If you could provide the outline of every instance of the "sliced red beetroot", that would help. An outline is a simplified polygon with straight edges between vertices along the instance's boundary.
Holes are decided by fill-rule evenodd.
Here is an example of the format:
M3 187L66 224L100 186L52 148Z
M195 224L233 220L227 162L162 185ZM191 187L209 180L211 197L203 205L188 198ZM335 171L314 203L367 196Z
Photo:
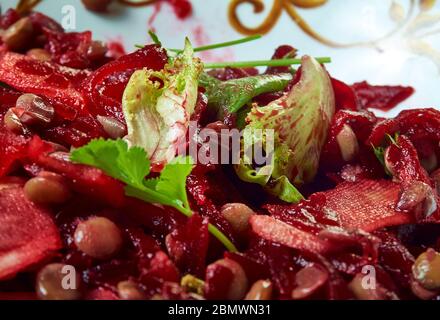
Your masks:
M127 198L124 208L124 211L127 216L138 225L140 225L148 230L153 236L155 238L162 242L167 235L177 228L184 225L187 221L187 218L174 208L159 206L132 198Z
M270 274L270 278L274 285L275 291L277 292L280 299L291 299L292 291L295 286L295 276L298 270L302 267L301 263L297 263L304 257L298 255L298 253L291 249L285 246L281 246L276 243L268 242L263 246L263 250Z
M83 71L79 71L71 69L67 69L53 63L39 61L20 54L9 52L0 55L0 81L7 84L17 90L42 96L48 99L55 107L57 114L66 119L73 120L77 114L82 112L85 107L85 102L81 93L76 89L76 85L87 73Z
M151 261L150 265L150 269L148 271L148 275L158 279L165 282L179 282L180 277L178 269L176 267L167 255L162 251L158 251L155 255Z
M362 257L364 264L373 264L377 263L378 255L378 247L380 243L380 240L372 235L361 230L347 230L339 228L329 228L319 233L319 237L326 240L330 242L341 252L344 248L358 248L362 253Z
M137 256L142 259L150 260L151 257L158 251L159 251L159 247L157 243L151 236L146 234L141 228L129 228L125 231L132 244L136 251Z
M384 232L376 232L375 235L381 239L381 243L379 247L379 256L381 265L390 275L393 279L395 283L404 288L408 288L410 285L412 266L415 260L413 256L408 250L394 235Z
M220 264L213 263L207 267L206 272L205 281L204 294L207 299L214 300L223 300L227 298L230 289L230 285L234 277L232 270Z
M85 84L84 92L86 96L90 112L94 115L110 116L118 119L124 123L121 103L124 90L130 78L134 71L144 68L148 68L154 70L161 70L167 62L168 58L165 50L156 45L150 45L133 53L124 56L112 62L106 64L94 72L86 79Z
M50 257L58 250L62 247L61 241L58 230L52 219L48 210L38 207L34 204L25 198L22 187L4 185L0 185L0 280L6 279L12 277L17 273Z
M426 171L420 163L417 151L411 141L406 136L400 135L395 144L391 144L386 150L384 157L388 169L393 175L397 179L402 182L401 193L396 208L400 211L412 213L416 218L418 222L437 222L440 217L440 213L438 209L439 197Z
M413 218L411 215L399 212L395 210L395 205L400 192L400 185L391 181L383 180L363 180L355 183L345 182L333 189L324 193L326 197L326 209L333 211L340 221L342 227L348 229L360 229L369 232L386 227L405 224L412 222Z
M83 116L77 118L71 122L66 122L55 127L47 130L42 134L44 138L52 142L58 143L64 145L76 147L80 147L88 143L93 139L104 137L108 137L108 134L103 130L102 125L93 117L89 115Z
M241 253L225 252L224 256L226 260L227 259L233 260L242 266L250 283L253 283L257 281L262 279L269 278L270 274L269 270L268 270L267 266L257 261L251 257L245 254Z
M122 207L125 203L125 194L123 184L108 176L98 169L87 166L75 164L66 159L64 154L59 155L55 153L50 154L52 147L37 137L34 137L29 145L28 154L29 160L35 163L46 170L54 172L63 175L70 184L71 188L76 192L95 199L114 207Z
M0 114L0 173L0 178L6 175L12 169L14 164L19 160L24 158L26 156L26 152L27 144L29 140L23 136L14 134L8 131L3 125L3 115Z
M100 287L98 286L116 288L118 282L123 281L136 276L138 272L137 265L134 261L130 260L120 260L114 259L109 262L105 262L88 269L87 269L82 272L83 277L83 281L88 285L94 287Z
M392 136L396 133L407 136L417 146L418 142L425 140L438 145L438 141L440 140L440 111L430 108L425 109L415 109L402 111L396 118L392 119L383 120L377 123L373 129L370 136L367 141L368 145L380 146L384 141L387 135L387 134Z
M12 89L7 88L0 86L0 113L2 113L8 109L15 106L17 100L21 93Z
M431 182L427 172L420 163L417 151L411 141L406 136L400 135L397 139L396 144L391 144L387 149L384 156L387 167L396 179L403 182L421 181L431 186Z
M322 287L328 280L329 276L327 271L322 267L318 264L312 264L298 271L295 277L297 287L292 291L292 298L296 300L304 299L312 295Z
M331 247L329 243L310 233L305 232L301 230L269 216L255 215L250 218L250 222L253 232L264 239L281 244L290 248L308 252L321 253L321 254L329 251Z
M32 12L28 15L33 24L34 30L39 33L43 32L43 29L49 30L57 32L63 32L64 30L62 26L57 22L51 18L39 12Z
M187 222L185 225L177 229L166 237L166 246L171 257L179 269L184 273L188 273L198 277L202 277L205 271L205 266L209 242L208 224L208 220L201 218L198 214L194 214Z
M16 22L21 18L19 13L14 9L13 8L9 8L5 13L0 16L0 29L6 29Z
M332 78L332 85L334 90L336 102L336 106L337 110L345 109L348 110L356 111L360 109L358 100L352 88L345 83L339 80Z
M193 296L189 293L177 283L169 282L164 282L160 291L160 296L165 300L194 300L194 296Z
M69 33L53 31L52 30L44 29L44 33L47 39L46 50L50 52L52 56L52 61L71 68L80 69L85 69L91 67L91 62L87 54L92 41L92 34L90 31L82 32L69 32Z
M117 294L113 291L105 288L99 287L88 292L85 297L85 300L96 300L105 301L116 300L120 300Z
M220 229L230 239L234 242L235 238L230 224L221 214L219 208L224 204L228 202L242 202L236 198L240 192L231 192L232 184L225 179L225 176L220 173L216 169L211 177L211 172L207 173L201 166L196 166L192 173L187 180L187 188L189 195L190 201L193 207L198 209L198 213L203 217L209 218L210 222ZM224 188L227 183L228 188ZM230 199L231 196L235 198Z
M377 120L373 113L366 111L361 111L339 110L335 115L330 126L328 139L323 149L321 159L321 167L331 169L339 168L346 163L341 152L341 142L350 143L350 140L344 140L342 141L338 140L338 136L345 127L349 125L349 129L355 134L355 140L351 142L362 145L368 138Z
M371 85L366 82L362 82L358 83L355 83L352 87L359 101L362 108L373 108L382 110L387 111L393 108L403 101L410 97L414 93L414 89L412 87L396 86L375 86Z
M323 194L314 194L307 200L302 201L298 204L294 205L266 205L265 209L269 212L271 216L288 224L303 231L316 235L321 231L329 227L339 227L339 220L333 214L326 211L324 207L326 199Z

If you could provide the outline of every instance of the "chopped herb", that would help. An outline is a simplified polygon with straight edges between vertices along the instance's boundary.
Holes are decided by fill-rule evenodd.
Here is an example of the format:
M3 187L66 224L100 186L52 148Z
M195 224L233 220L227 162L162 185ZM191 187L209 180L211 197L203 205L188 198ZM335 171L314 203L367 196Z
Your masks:
M157 35L154 31L150 29L148 32L148 33L155 44L159 45L163 45L162 44Z
M194 48L194 52L200 52L218 49L242 44L260 39L263 36L259 35L254 35L252 36L246 37L241 39L225 42L197 47ZM160 44L161 46L161 43L157 35L151 30L150 29L149 34L155 44ZM168 51L176 53L180 53L183 52L183 49L168 49ZM139 45L134 45L138 48L143 48L144 46L145 45L141 45L137 44Z
M194 48L194 52L199 52L212 50L222 48L238 45L260 39L263 36L259 35L255 35L251 36L236 40L220 43L203 46ZM170 51L178 53L182 52L182 50L180 49L169 49Z
M230 67L237 68L243 68L264 66L273 67L280 67L284 66L297 65L301 64L302 60L300 59L279 59L277 60L267 60L247 61L229 62L207 63L204 64L205 69L214 69ZM331 62L331 58L327 57L319 57L314 59L322 64Z
M386 148L382 147L383 146L375 147L372 143L372 147L375 155L378 160L384 168L387 175L392 176L392 175L386 167L385 162L385 152ZM399 133L395 132L394 137L389 134L386 134L386 136L389 140L390 143L399 147L397 143L398 137L399 137Z
M110 176L126 184L125 191L126 195L151 203L157 203L173 207L188 217L192 216L192 211L189 204L186 192L186 180L193 168L193 164L190 157L178 157L166 165L158 178L150 179L146 179L150 172L150 162L146 152L143 148L137 147L128 148L127 143L123 140L110 140L99 139L91 141L88 145L74 150L71 155L71 159L73 162L87 165L98 168ZM222 232L212 225L209 225L209 231L231 251L238 251L232 243Z

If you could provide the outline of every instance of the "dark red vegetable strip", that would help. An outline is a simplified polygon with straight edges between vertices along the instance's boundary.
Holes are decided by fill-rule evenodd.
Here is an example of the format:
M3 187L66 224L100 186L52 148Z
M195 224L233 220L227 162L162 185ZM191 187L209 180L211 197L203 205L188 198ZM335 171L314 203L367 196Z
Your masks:
M334 88L336 106L337 110L345 109L348 110L356 111L360 109L359 101L355 93L351 87L345 83L341 81L331 77L332 82L333 90Z
M356 83L352 85L352 87L356 95L359 100L360 105L363 109L372 108L387 111L393 108L403 101L410 97L414 93L414 89L412 87L396 86L374 86L364 81L365 82Z
M47 98L55 107L57 113L63 118L69 120L73 120L77 114L85 112L85 102L83 96L76 88L75 84L84 78L85 72L71 69L67 69L53 63L38 61L20 54L8 52L0 55L0 81L7 84L17 90L28 93L32 93Z
M391 181L383 180L364 180L355 183L345 182L339 185L335 188L324 193L326 197L326 208L333 211L340 221L342 227L348 229L360 229L369 232L386 227L411 223L413 219L412 215L395 211L395 204L398 198L400 190L400 185Z
M10 186L0 184L2 188L0 194L0 281L12 277L17 273L43 260L51 257L56 251L62 247L58 229L54 223L48 210L38 207L27 199L25 197L22 187L18 186Z
M38 137L34 137L29 146L29 151L28 155L30 160L40 166L47 170L63 175L71 185L73 190L83 195L92 197L114 207L122 207L125 203L125 193L123 184L104 174L101 170L83 165L74 164L67 159L50 154L51 150L51 146L45 143Z
M156 45L149 45L131 54L123 56L116 60L106 64L91 74L85 81L84 93L89 107L90 112L94 115L113 116L124 122L121 103L124 90L130 78L134 71L144 68L148 68L154 70L159 70L163 69L168 60L166 52L164 49Z
M329 243L312 234L303 231L269 216L255 215L250 218L250 222L253 232L265 239L273 242L281 244L293 249L310 252L319 253L321 254L329 251L331 247Z

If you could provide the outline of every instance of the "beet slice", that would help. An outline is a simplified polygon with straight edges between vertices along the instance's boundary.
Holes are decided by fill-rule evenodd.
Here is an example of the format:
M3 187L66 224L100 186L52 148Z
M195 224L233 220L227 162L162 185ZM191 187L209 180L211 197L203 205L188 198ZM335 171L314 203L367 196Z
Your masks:
M85 71L78 71L60 66L54 63L38 61L29 57L20 54L9 52L0 55L0 81L7 84L17 90L42 96L48 99L54 106L57 114L63 118L69 120L73 120L79 112L84 112L85 106L85 102L83 96L76 88L77 84L89 73Z
M342 227L348 229L360 229L369 232L382 228L410 223L413 221L413 217L408 214L396 211L395 204L399 196L400 189L400 184L385 180L362 180L356 183L344 182L333 189L324 193L326 197L326 206L327 210L332 210L337 216L340 221Z
M255 215L250 218L250 222L252 229L256 234L265 239L273 242L281 244L294 249L321 254L329 251L331 247L327 242L310 233L305 232L272 217L260 215Z
M43 141L39 137L34 136L29 145L28 152L28 158L37 165L45 169L59 174L64 176L70 185L71 189L79 193L101 202L117 208L122 207L125 203L126 199L124 189L124 185L120 182L108 176L102 171L93 167L72 163L69 159L65 159L65 155L50 154L52 147Z
M341 81L334 78L331 78L334 91L335 95L337 111L343 109L349 110L356 111L360 109L359 101L353 89L345 83Z
M26 156L26 150L29 139L23 136L12 133L5 128L3 124L3 119L4 117L0 114L0 173L0 177L2 177L9 173L14 166L15 163Z
M197 214L194 214L187 222L185 225L175 230L166 237L166 244L169 254L179 269L187 273L202 277L205 272L205 266L209 242L208 219L204 219Z
M356 83L351 86L359 100L361 107L365 109L368 108L373 108L385 111L387 111L393 108L411 96L414 92L414 88L410 87L398 86L377 86L371 85L364 81L365 82Z
M158 71L163 69L168 60L166 51L157 45L148 45L143 48L104 65L92 73L84 82L84 86L82 89L89 111L94 115L101 115L114 117L125 123L121 104L123 93L132 74L137 70L146 68Z
M61 241L58 230L47 210L38 207L25 198L22 187L15 185L7 185L0 185L0 280L11 278L17 273L51 256L62 247Z

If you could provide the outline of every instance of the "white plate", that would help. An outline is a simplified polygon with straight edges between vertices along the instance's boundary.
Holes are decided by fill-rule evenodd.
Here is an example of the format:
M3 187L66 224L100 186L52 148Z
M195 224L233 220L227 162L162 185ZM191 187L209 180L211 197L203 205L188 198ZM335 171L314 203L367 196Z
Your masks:
M280 18L271 20L272 28L262 40L241 46L214 51L201 55L206 60L252 60L269 58L279 44L291 44L300 50L300 54L332 57L333 61L328 67L333 76L349 83L365 80L375 84L397 84L410 85L416 88L416 94L396 109L390 112L392 116L402 109L420 107L435 107L440 109L440 3L436 3L430 10L421 11L420 4L431 2L424 0L352 0L348 1L328 0L324 5L309 9L302 9L292 6L293 0L261 0L266 6L265 11L255 15L250 4L242 4L236 12L242 24L249 27L256 26L266 18L270 9L277 3L287 5L299 15L320 35L332 41L348 44L359 42L369 42L369 45L335 48L314 39L303 31L283 9ZM63 8L74 9L76 16L76 31L92 29L97 39L122 39L127 50L133 49L135 43L142 43L148 40L147 29L153 25L162 40L169 47L181 47L185 36L189 36L195 45L219 42L238 38L242 36L231 24L228 18L230 0L191 0L195 13L188 19L182 21L176 18L170 6L164 2L159 11L156 6L131 8L114 5L109 15L98 15L84 9L80 0L43 0L37 9L47 14L59 22L63 21ZM16 4L16 0L2 0L3 10ZM372 41L379 39L397 28L393 35L372 45ZM152 25L148 22L156 11L156 17ZM314 0L308 2L320 2Z

